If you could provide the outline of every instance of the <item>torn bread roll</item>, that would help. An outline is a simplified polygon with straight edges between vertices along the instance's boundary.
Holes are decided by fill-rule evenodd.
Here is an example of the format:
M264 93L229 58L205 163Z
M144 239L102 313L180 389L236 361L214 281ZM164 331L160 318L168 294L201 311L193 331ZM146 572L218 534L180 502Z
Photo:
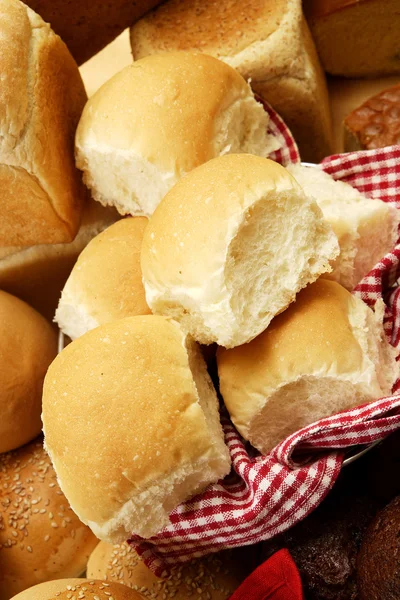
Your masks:
M216 57L235 68L251 84L253 91L264 100L269 102L282 117L291 130L299 147L302 159L315 162L332 153L332 136L329 100L325 77L312 39L302 12L302 0L218 0L169 0L146 15L131 28L131 40L132 52L135 60L162 52L181 50L192 51L197 50Z
M328 174L317 168L293 164L286 167L301 186L306 194L314 199L322 210L324 217L330 224L339 241L340 253L332 265L333 271L323 276L336 281L351 291L387 252L392 250L398 239L398 230L400 219L400 211L393 205L377 199L369 199L347 183L335 180Z
M150 220L143 239L141 262L147 302L153 312L174 318L198 341L205 344L215 342L226 347L233 347L250 341L265 329L275 315L283 311L294 299L297 292L320 275L331 270L329 262L338 256L338 242L331 228L325 221L315 201L306 197L293 177L281 166L267 159L243 154L217 158L191 172L167 194Z
M74 138L77 125L86 100L85 89L76 64L64 43L37 14L18 0L0 0L0 69L1 75L0 98L0 202L2 207L0 225L0 246L31 246L36 244L68 242L73 240L78 230L86 192L74 160Z
M143 596L139 593L125 586L118 583L107 584L106 582L79 578L81 579L65 579L50 581L38 585L28 589L14 597L10 600L113 600L142 600Z
M119 221L94 238L80 255L63 289L56 313L55 319L63 333L74 339L100 325L123 317L150 314L150 310L146 303L140 264L140 255L143 236L147 223L146 217L131 217ZM103 277L105 265L107 265L107 276Z
M43 447L43 437L39 438L16 451L0 454L0 499L2 515L0 531L0 600L8 600L14 595L30 587L53 578L78 577L85 570L88 558L98 542L88 527L81 523L68 504L57 483L57 479L49 457Z
M110 207L105 208L91 198L85 205L80 229L73 242L56 244L44 244L27 247L14 247L0 248L0 288L24 300L48 319L52 320L64 285L79 255L91 239L121 217L116 210Z
M149 315L125 318L100 326L74 341L59 354L48 370L43 393L43 420L46 444L62 489L79 518L102 540L114 542L122 541L134 533L144 537L152 536L169 523L169 514L177 505L226 475L230 469L230 460L219 419L218 400L199 348L180 328L178 324L161 317Z
M249 344L232 350L219 349L217 356L220 390L232 420L241 435L263 454L267 454L290 434L320 419L389 394L398 376L395 349L387 342L383 327L383 302L377 301L375 314L360 298L352 295L336 282L320 279L299 293L295 302L282 314L275 318L268 329Z
M113 77L94 94L86 105L76 134L76 158L78 167L82 170L85 183L91 190L93 197L103 204L115 206L121 214L150 216L164 195L184 174L213 157L232 152L249 152L265 156L280 145L267 132L269 117L254 97L249 85L233 68L214 58L197 53L177 52L143 59L124 69Z

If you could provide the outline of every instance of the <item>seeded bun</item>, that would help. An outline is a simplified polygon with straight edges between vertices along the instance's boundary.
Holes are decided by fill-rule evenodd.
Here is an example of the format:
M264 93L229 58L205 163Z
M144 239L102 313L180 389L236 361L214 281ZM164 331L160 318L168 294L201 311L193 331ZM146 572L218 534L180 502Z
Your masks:
M321 211L314 200L308 199L292 176L280 165L267 159L245 154L236 154L217 158L197 168L185 177L166 195L150 220L143 239L141 263L147 302L153 312L174 318L198 341L204 344L215 342L224 347L234 347L249 341L266 329L274 316L284 310L294 299L298 291L323 273L332 271L329 262L338 255L338 242L331 228L324 220Z
M81 523L69 506L57 483L57 479L48 456L43 448L42 437L13 452L0 454L0 503L1 507L0 528L0 600L7 600L15 594L31 586L52 578L77 577L85 570L87 559L98 542L89 529Z
M125 542L115 545L100 542L89 558L86 576L104 580L108 582L118 581L140 593L141 597L151 600L161 600L173 598L177 600L185 600L192 598L198 600L227 600L244 579L247 573L241 559L242 555L240 551L231 552L227 551L209 555L207 557L174 567L167 577L159 578L150 571L139 557L133 548Z
M0 70L1 74L0 99L0 200L2 208L0 226L0 246L31 246L36 244L69 242L73 240L78 230L86 193L74 161L74 139L76 127L87 98L82 80L77 66L64 43L39 16L19 0L0 0Z
M6 452L23 445L38 436L42 427L40 415L41 411L42 390L44 378L49 365L57 353L57 338L55 330L41 315L24 302L6 292L0 291L0 448L0 452Z
M125 586L117 583L109 583L87 579L60 579L62 580L50 581L37 585L15 596L12 600L140 600L144 597Z
M97 326L123 317L150 314L145 298L140 262L140 254L143 236L148 220L143 217L134 217L120 220L92 240L80 255L64 287L56 313L55 319L62 331L73 340ZM107 265L107 277L103 276L105 265Z
M47 373L43 396L43 418L46 446L51 456L61 487L74 510L101 540L115 542L124 541L134 532L145 538L152 536L169 523L169 513L181 502L202 491L211 483L216 482L230 471L230 460L219 419L218 400L199 348L180 328L178 324L161 317L149 315L120 319L96 328L69 344L54 360Z
M93 197L105 205L114 205L121 214L150 216L167 191L186 173L215 156L235 152L248 152L265 156L277 147L276 140L267 134L268 116L260 104L256 101L248 84L235 69L212 57L196 53L175 52L144 58L127 67L104 84L89 100L83 112L76 134L76 158L78 167L82 170L85 183L91 190Z
M220 390L233 422L243 437L264 454L297 430L322 418L390 394L392 387L398 376L398 367L395 359L397 352L387 341L383 327L383 302L377 302L375 313L360 299L335 282L321 279L299 292L295 301L285 312L275 318L268 329L247 345L230 350L218 349L217 356Z

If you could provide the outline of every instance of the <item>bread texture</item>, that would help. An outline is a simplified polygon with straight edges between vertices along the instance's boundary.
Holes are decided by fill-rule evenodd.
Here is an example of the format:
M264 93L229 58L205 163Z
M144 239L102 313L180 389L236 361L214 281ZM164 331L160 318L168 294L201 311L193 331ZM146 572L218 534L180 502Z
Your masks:
M79 255L93 237L120 218L120 216L116 210L110 207L105 208L91 198L85 205L80 228L73 242L56 244L44 244L27 247L14 247L0 248L0 289L16 296L25 301L51 321L54 316L62 290L73 267Z
M360 299L352 295L336 282L321 279L299 293L295 302L282 314L275 318L268 329L249 344L232 350L219 349L217 356L220 390L233 422L240 434L264 455L289 435L319 419L389 394L398 375L395 350L386 340L383 328L383 302L377 303L375 313Z
M117 581L137 591L146 598L153 600L162 600L166 598L173 598L177 600L185 600L196 596L200 600L227 600L244 579L247 573L244 567L243 555L240 551L232 552L226 551L213 554L201 559L192 561L183 565L177 565L170 571L166 577L157 577L146 566L132 547L125 542L113 545L101 541L89 557L87 569L87 577L91 577L109 582ZM196 582L196 589L193 589L193 582Z
M147 302L153 312L175 318L198 341L205 344L215 342L226 347L233 347L250 341L267 327L274 316L285 309L295 298L296 293L323 273L332 270L328 263L338 255L338 242L330 227L323 219L321 211L313 200L307 198L287 170L270 160L249 155L230 155L212 160L193 171L184 178L167 194L150 220L143 239L141 262Z
M118 543L135 533L144 537L152 536L169 523L169 513L181 502L201 491L230 471L230 460L219 419L217 397L198 346L173 322L161 317L149 315L124 318L101 326L87 333L67 346L50 366L45 382L43 398L43 418L46 446L50 454L62 489L79 518L101 539Z
M400 212L392 205L377 199L369 199L347 183L334 180L331 176L319 169L295 164L287 166L289 171L296 179L307 195L315 199L322 211L325 219L329 222L338 239L340 247L340 253L332 265L333 271L323 276L336 281L351 291L385 254L392 250L398 239L398 230L400 219Z
M0 454L0 500L2 508L2 515L0 531L0 600L7 600L27 588L52 578L77 577L84 571L88 558L98 541L89 529L79 521L69 506L57 483L56 476L48 456L43 448L43 440L41 436L33 442L13 452ZM42 600L44 596L36 596Z
M146 303L140 264L140 255L143 235L147 224L147 219L143 217L131 217L119 221L95 237L81 253L64 287L55 316L55 320L62 331L73 340L97 326L123 317L150 314L150 310ZM103 272L107 264L107 275Z
M100 88L89 101L85 108L76 134L76 158L78 167L82 170L85 183L91 189L93 197L103 204L115 206L121 214L150 216L167 191L186 173L215 156L233 152L249 152L266 156L278 147L275 139L267 134L268 116L254 98L249 86L234 69L212 57L196 53L177 52L146 58L125 68Z
M65 579L46 582L28 589L11 599L12 600L70 600L75 597L81 600L108 600L111 598L114 600L142 600L143 596L125 586L118 583L107 584L101 581L80 578L78 579Z
M23 445L39 435L42 426L40 417L43 381L48 367L57 352L57 342L56 333L48 322L32 308L19 299L0 290L0 453L8 451Z
M302 159L316 162L332 152L332 136L330 110L325 78L309 31L302 13L301 0L249 0L245 3L238 0L169 0L145 16L131 28L131 40L132 52L135 60L162 52L181 50L197 50L216 57L237 69L242 76L251 83L253 91L273 106L280 114L292 131L299 146Z
M0 246L31 246L36 244L68 242L73 240L79 227L86 191L74 162L74 135L86 98L84 87L76 64L62 40L29 8L17 0L0 0L0 70L2 77L0 95Z
M348 77L377 77L385 75L400 73L400 57L398 41L398 35L400 28L400 14L397 0L322 0L304 0L304 8L323 67L328 73Z

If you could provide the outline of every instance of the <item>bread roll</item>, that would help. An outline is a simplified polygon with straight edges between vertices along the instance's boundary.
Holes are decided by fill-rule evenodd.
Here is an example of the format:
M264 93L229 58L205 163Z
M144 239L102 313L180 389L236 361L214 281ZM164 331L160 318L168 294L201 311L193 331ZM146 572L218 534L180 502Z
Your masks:
M337 239L314 201L306 198L298 184L284 168L269 160L249 155L231 155L215 159L198 168L181 180L163 200L150 220L143 239L141 263L147 301L153 312L175 318L199 342L207 344L214 342L226 347L233 347L250 341L266 328L274 316L285 309L294 299L297 292L320 275L331 270L328 262L338 255Z
M249 344L232 350L219 349L217 355L220 390L233 422L241 435L264 455L290 434L319 419L389 394L398 376L398 369L395 359L396 352L386 340L383 328L383 306L376 304L376 314L361 300L335 282L321 279L299 293L295 302L282 314L276 317L268 329Z
M239 552L220 552L195 561L174 567L166 577L162 578L157 577L146 567L133 548L125 542L115 545L100 542L91 555L87 567L87 576L111 582L118 581L139 592L141 597L153 600L162 600L166 598L173 598L177 600L185 600L192 598L198 600L227 600L244 579L247 574L243 564L243 555Z
M398 239L398 228L400 220L400 212L391 204L368 198L346 183L334 180L331 176L317 168L305 167L297 164L288 166L288 170L296 179L303 189L307 196L311 197L317 202L323 213L324 217L330 224L339 241L340 249L340 254L333 263L333 271L323 276L336 281L351 291L387 252L392 250Z
M304 0L304 8L323 67L328 73L349 77L376 77L393 73L400 73L400 59L398 38L400 29L400 16L398 0Z
M56 333L48 322L30 306L15 297L0 290L0 449L0 453L8 451L23 445L34 438L40 433L42 425L40 416L41 412L42 386L47 369L57 352L57 340Z
M235 70L214 58L196 53L171 53L159 56L146 58L124 69L100 88L89 101L84 110L76 135L76 153L77 165L83 171L85 184L91 189L93 197L105 205L114 205L121 214L151 215L162 198L181 176L213 157L230 152L250 152L266 156L272 150L277 148L276 140L267 134L268 116L260 104L256 102L249 86Z
M119 214L111 207L106 208L91 199L85 205L81 225L78 233L73 242L61 244L45 244L28 247L16 247L0 248L0 288L24 300L48 319L52 320L64 285L80 253L93 237L120 218Z
M82 252L65 285L56 313L55 319L62 331L73 340L97 326L127 316L151 314L145 299L140 263L140 254L143 235L148 221L144 216L122 219L94 238ZM107 273L103 271L107 264Z
M84 571L89 555L97 544L97 540L88 528L82 524L72 511L58 486L56 476L48 456L44 450L42 437L15 451L0 455L0 498L2 517L0 521L0 600L8 600L14 595L31 586L52 578L77 577Z
M50 366L45 382L43 398L43 418L46 446L50 454L62 489L74 510L83 522L87 523L98 537L106 541L119 542L135 533L143 537L152 536L169 523L169 514L177 505L227 474L231 468L229 454L224 442L218 412L218 401L199 348L173 321L151 315L124 318L98 327L68 345Z
M131 28L131 42L133 55L135 60L162 52L174 50L197 50L217 57L238 70L244 78L250 82L254 92L270 103L283 118L292 131L299 146L302 159L316 162L332 152L332 137L329 102L325 78L309 31L302 13L301 0L218 0L169 0L144 17Z
M65 579L56 581L49 581L33 587L19 594L10 600L96 600L141 600L142 596L134 591L125 586L116 583L108 584L104 582L86 579Z
M79 226L85 194L85 190L74 162L74 137L76 127L86 100L86 93L76 64L62 41L38 15L18 0L0 0L0 69L2 80L0 88L0 246L31 246L36 244L68 242L74 239Z

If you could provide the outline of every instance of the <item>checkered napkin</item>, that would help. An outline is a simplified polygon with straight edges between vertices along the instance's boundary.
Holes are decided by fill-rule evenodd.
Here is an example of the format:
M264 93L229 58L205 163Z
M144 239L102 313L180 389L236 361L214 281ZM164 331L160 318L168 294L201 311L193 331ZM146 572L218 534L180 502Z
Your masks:
M245 444L226 414L222 415L225 438L232 460L231 474L199 495L176 508L170 516L170 525L148 541L135 536L129 540L149 567L159 575L176 563L228 548L252 544L273 537L292 526L316 508L331 489L340 471L346 449L354 445L371 443L400 428L400 396L396 394L321 420L289 436L267 456L258 456L250 446ZM396 203L400 210L400 145L381 150L369 151L332 156L322 162L321 167L335 178L349 183L367 195ZM395 287L400 274L400 243L361 281L354 292L372 308L379 297L386 301L385 330L393 345L400 348L400 288ZM270 116L270 131L281 141L281 148L270 157L285 165L300 160L295 142L282 120L269 106L265 106ZM400 389L400 379L395 388Z

